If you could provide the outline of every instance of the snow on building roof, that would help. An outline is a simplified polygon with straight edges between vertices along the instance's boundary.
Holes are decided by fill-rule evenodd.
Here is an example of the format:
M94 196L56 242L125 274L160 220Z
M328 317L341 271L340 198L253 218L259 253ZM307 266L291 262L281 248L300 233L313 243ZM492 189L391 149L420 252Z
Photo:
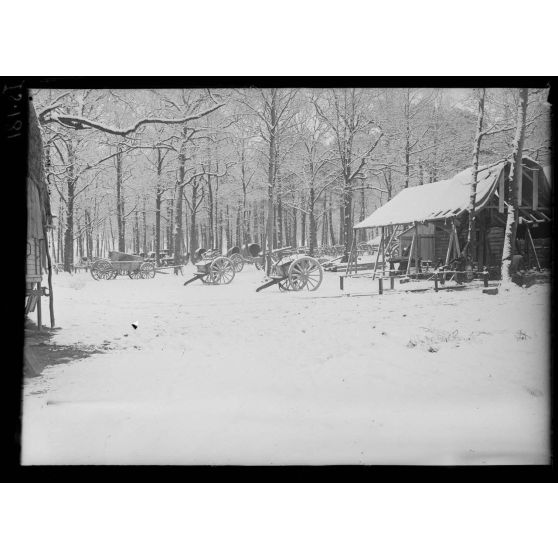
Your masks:
M405 189L398 194L392 199L354 227L359 229L374 227L444 219L457 216L466 210L469 203L470 187L472 180L472 167L459 173L450 179ZM486 203L496 187L499 176L505 163L486 167L479 171L477 181L476 210L481 209Z

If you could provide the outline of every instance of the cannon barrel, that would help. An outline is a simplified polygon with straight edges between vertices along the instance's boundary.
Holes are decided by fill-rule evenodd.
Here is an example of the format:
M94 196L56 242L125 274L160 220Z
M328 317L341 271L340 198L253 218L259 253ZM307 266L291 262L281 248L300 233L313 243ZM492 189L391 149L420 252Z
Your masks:
M252 243L248 244L244 244L240 252L244 257L249 258L254 258L258 257L261 251L261 247L257 244L255 243Z
M226 256L229 257L235 254L239 254L241 250L240 249L238 246L235 246L233 247L227 251Z

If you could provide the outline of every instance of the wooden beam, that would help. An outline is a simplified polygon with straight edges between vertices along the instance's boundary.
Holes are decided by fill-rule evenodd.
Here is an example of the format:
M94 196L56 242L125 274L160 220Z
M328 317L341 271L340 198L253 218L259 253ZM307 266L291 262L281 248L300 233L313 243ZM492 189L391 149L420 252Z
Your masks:
M532 209L537 211L538 207L538 195L539 193L538 188L539 182L538 177L539 179L539 170L534 168L533 173L533 179L532 184L533 188L532 197Z
M527 236L531 246L535 259L537 265L537 269L540 273L541 269L541 268L540 264L532 236L529 227L526 227L527 231Z
M419 269L420 247L420 235L418 227L418 222L415 221L416 245L415 256L415 272L418 273Z
M499 213L504 213L505 188L504 179L504 169L502 169L499 179L499 187L498 194L499 198L498 209Z
M453 242L454 241L453 230L449 233L449 239L447 252L445 262L446 267L448 265L451 253Z
M458 256L459 256L461 251L460 250L459 241L457 231L454 220L452 220L452 229L454 234L455 240L455 248L457 255Z
M415 232L412 238L410 249L408 257L408 263L407 268L406 275L409 275L412 258L414 245L415 244L416 234L416 229L415 227Z
M385 243L382 243L382 275L386 274L385 273ZM385 234L385 228L383 227L381 228L382 232L382 239L384 238Z
M383 227L382 229L382 234L380 242L380 246L378 248L374 268L372 279L374 279L376 274L376 271L378 263L380 252L382 249L384 240L383 233Z

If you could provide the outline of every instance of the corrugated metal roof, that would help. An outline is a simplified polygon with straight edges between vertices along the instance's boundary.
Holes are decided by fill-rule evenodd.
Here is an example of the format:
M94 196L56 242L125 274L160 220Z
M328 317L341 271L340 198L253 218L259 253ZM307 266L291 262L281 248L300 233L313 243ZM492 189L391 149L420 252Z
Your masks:
M469 203L470 187L472 180L472 167L461 172L450 179L405 189L361 222L354 228L365 228L434 220L441 220L459 215L467 209ZM496 187L500 173L504 167L505 163L483 168L478 175L476 203L476 210L481 209L486 203Z

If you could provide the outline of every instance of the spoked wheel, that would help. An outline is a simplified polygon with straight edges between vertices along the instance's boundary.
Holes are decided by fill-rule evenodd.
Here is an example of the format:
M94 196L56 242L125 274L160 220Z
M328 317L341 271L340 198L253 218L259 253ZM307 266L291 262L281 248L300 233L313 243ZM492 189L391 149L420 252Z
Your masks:
M131 279L137 280L142 278L140 268L138 267L139 268L132 269L128 271L128 275L130 278Z
M254 261L255 268L258 270L262 270L264 267L263 263L258 261Z
M290 286L290 281L287 277L285 280L279 282L278 284L279 290L284 291L289 291L293 290Z
M308 256L304 256L297 259L291 263L288 273L289 283L289 290L298 291L304 289L311 291L317 290L323 280L323 269L319 262L313 258Z
M235 275L235 270L233 261L229 258L222 256L215 259L210 265L208 279L208 283L216 285L221 284L219 285L229 284L233 279Z
M109 261L105 260L97 260L91 267L90 272L92 276L95 280L99 280L104 279L106 280L111 278L113 270L112 271L112 266Z
M152 262L143 262L139 268L139 272L142 279L150 279L154 278L156 273L155 268L155 264Z
M244 266L244 261L240 254L233 254L230 258L230 259L233 263L235 273L241 272Z

